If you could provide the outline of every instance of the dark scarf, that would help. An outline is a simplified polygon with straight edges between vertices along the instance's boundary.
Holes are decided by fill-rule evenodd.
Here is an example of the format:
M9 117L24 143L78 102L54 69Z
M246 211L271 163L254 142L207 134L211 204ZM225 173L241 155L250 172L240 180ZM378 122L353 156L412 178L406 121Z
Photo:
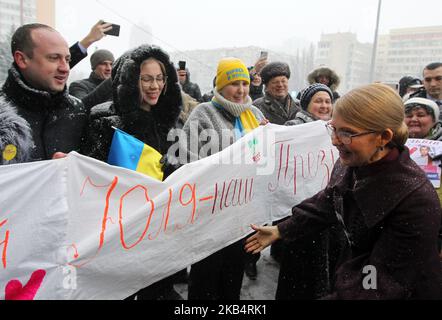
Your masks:
M2 89L3 91L14 104L32 111L41 111L42 108L47 110L56 109L63 105L69 97L68 91L66 85L63 91L55 94L33 88L28 85L14 64L9 70L9 75Z

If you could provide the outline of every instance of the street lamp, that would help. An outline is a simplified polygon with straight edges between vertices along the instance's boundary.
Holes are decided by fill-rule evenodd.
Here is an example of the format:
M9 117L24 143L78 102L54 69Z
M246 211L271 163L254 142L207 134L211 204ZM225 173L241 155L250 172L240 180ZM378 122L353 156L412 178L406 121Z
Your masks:
M376 25L374 42L373 46L371 62L371 66L370 73L369 82L372 83L374 79L375 66L376 62L377 47L378 41L378 37L380 20L381 10L382 0L378 0L378 8Z

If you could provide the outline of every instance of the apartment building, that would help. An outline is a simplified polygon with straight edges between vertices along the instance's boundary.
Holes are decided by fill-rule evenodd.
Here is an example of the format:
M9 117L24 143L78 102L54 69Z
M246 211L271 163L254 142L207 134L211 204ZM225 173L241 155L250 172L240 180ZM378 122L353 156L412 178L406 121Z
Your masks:
M335 70L341 79L341 84L337 92L344 93L356 87L367 84L369 80L371 58L372 44L359 42L355 33L343 33L323 34L318 44L317 52L315 60L315 67L325 65Z
M11 35L14 30L21 25L28 23L36 22L37 19L36 14L36 0L0 0L0 38L4 38Z
M388 35L384 35L380 37L381 41L379 41L376 68L376 80L384 82L398 82L401 77L405 75L410 75L422 78L422 70L429 63L437 61L442 61L442 26L429 26L424 27L392 29Z

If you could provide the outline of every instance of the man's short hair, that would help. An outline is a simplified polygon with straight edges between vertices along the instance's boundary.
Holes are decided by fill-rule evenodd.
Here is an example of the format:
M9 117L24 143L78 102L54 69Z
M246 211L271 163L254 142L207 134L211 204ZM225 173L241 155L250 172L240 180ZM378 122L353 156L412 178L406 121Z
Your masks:
M31 24L26 24L18 28L13 35L11 41L11 51L13 56L16 51L24 52L29 58L33 58L33 50L35 47L35 43L33 42L31 34L32 30L41 29L47 29L52 31L56 31L53 28L47 25L36 23Z
M429 64L423 69L426 70L434 70L440 67L442 67L442 62L434 62Z

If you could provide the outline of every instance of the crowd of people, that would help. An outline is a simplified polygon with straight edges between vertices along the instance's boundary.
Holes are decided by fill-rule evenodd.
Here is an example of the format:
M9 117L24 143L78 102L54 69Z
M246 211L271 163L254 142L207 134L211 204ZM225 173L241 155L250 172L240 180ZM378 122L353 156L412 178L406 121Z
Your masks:
M421 168L411 160L409 151L405 144L408 138L442 141L442 62L433 62L423 68L422 79L406 76L399 81L398 91L379 83L359 87L342 96L337 92L340 80L336 72L327 66L320 66L307 76L308 87L302 89L296 98L289 94L290 65L282 61L267 62L268 57L261 57L254 66L247 67L242 60L235 57L224 57L214 71L213 91L202 95L197 84L190 82L190 70L177 66L162 48L148 44L130 49L116 59L110 50L97 50L90 57L91 73L88 78L67 85L71 68L87 56L90 45L100 40L112 26L99 20L85 38L69 47L62 35L47 25L29 24L19 27L12 36L11 47L14 61L0 92L0 164L5 165L61 158L73 150L102 161L107 161L114 130L119 128L160 152L165 179L184 163L177 160L195 161L201 158L200 149L219 152L256 128L270 123L287 126L300 125L314 121L324 121L333 144L340 153L327 186L314 196L293 207L291 216L268 226L252 226L256 233L246 239L242 239L190 266L190 273L184 270L137 292L127 299L165 300L181 298L172 287L176 281L188 282L188 299L193 300L239 300L244 274L254 281L259 275L256 264L263 249L271 245L271 255L281 266L275 299L442 299L441 235L442 191L434 188ZM179 128L185 133L184 155L168 152L174 142L168 139L169 133ZM366 265L377 269L377 286L368 288L364 281ZM210 140L200 135L205 129L215 133ZM190 138L197 142L198 150L190 149Z

